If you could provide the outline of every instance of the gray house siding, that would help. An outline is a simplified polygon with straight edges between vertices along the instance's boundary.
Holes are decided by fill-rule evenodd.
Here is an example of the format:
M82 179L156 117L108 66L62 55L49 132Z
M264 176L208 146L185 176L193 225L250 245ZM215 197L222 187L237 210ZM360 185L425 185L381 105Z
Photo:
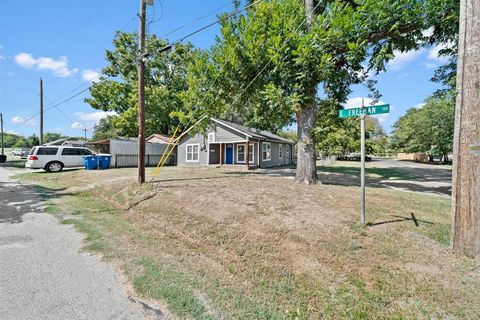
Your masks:
M215 128L211 131L216 133L215 134L215 142L233 142L237 141L246 140L246 135L226 127L221 124L215 123Z
M273 142L268 142L264 141L260 143L260 168L265 168L279 166L287 165L292 163L292 150L290 144ZM262 143L271 143L271 160L262 160ZM279 148L280 143L283 147L283 154L282 158L279 157L280 151L279 153L280 146Z
M182 166L204 166L208 164L207 145L208 141L207 138L200 134L195 135L191 136L188 135L180 140L178 147L177 165ZM187 151L187 144L199 144L199 162L194 162L186 161Z

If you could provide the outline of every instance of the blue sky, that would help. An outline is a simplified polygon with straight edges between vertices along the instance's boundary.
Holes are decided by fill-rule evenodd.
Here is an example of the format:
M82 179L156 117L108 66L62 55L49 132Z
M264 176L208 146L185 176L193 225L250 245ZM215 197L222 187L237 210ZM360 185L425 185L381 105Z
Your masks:
M46 109L52 102L61 101L61 97L82 85L86 87L92 77L105 66L104 51L112 47L112 40L116 30L133 31L138 29L138 0L51 0L47 1L27 0L1 0L0 5L0 111L4 117L4 127L7 131L24 135L38 134L38 116L22 124L27 119L39 111L39 77L43 78ZM413 52L400 53L389 63L387 72L375 77L379 81L378 88L383 96L380 101L391 104L392 110L389 115L380 117L383 126L389 132L393 123L410 107L419 106L427 96L440 87L429 81L436 67L446 61L437 57L438 47ZM207 15L232 10L231 0L155 0L155 7L148 6L149 32L161 37L173 29ZM93 109L83 102L87 92L67 103L45 112L45 131L62 133L73 136L83 136L82 128L90 128L106 114ZM203 48L211 46L219 30L217 26L189 38L194 45ZM193 23L169 36L169 40L176 40L186 34L216 19L214 14ZM362 86L355 86L347 106L359 106L361 100L367 93Z

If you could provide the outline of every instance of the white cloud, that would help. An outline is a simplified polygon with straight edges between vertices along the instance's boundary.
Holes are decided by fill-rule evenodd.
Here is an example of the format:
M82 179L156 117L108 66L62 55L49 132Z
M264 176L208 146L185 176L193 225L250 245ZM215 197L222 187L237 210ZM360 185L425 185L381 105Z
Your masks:
M371 106L373 101L373 99L369 98L356 97L354 98L348 99L344 105L344 108L349 109L362 107L362 98L364 102L364 106ZM389 114L381 114L377 115L371 116L377 118L382 125L386 120L388 118ZM373 105L380 105L387 104L383 101L379 100L378 102ZM393 106L390 106L390 111L394 110Z
M107 111L109 112L103 111L99 111L90 113L78 112L74 114L81 120L86 121L92 121L97 122L103 118L104 118L111 115L116 115L116 113L112 111Z
M426 103L422 102L414 106L413 107L413 108L418 109L420 109L424 107Z
M444 56L439 56L439 52L444 49L448 48L450 46L447 44L442 44L435 46L429 50L428 55L428 59L433 61L439 64L442 64L448 62L449 58L450 57Z
M82 77L84 81L90 81L94 83L96 83L100 80L98 78L100 75L100 73L94 70L88 69L86 69L82 71Z
M56 76L61 77L67 77L72 75L79 71L75 68L70 69L68 66L68 60L65 56L61 56L56 60L50 57L42 57L36 58L28 53L18 53L14 58L17 64L24 68L30 69L34 68L37 70L49 70L53 72Z
M84 125L78 122L73 122L75 123L72 123L70 127L73 129L84 129L85 127Z
M6 56L4 56L0 54L0 60L6 60L7 59Z
M435 28L431 27L427 29L422 31L422 35L425 37L431 37L433 35L434 29Z
M16 116L11 119L12 124L23 124L33 126L37 125L34 119L29 119L23 118L19 116Z
M387 64L387 68L389 68L393 70L399 70L414 60L422 54L424 50L420 49L421 50L413 50L405 52L401 52L397 50L396 50L392 53L395 55L394 59L390 60Z

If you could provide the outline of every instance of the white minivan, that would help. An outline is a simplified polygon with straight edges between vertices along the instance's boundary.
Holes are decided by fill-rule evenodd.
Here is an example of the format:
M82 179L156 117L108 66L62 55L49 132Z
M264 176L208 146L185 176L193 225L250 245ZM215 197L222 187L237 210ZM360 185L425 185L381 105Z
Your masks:
M83 165L83 157L96 154L92 151L83 147L59 146L37 146L32 148L28 156L25 166L26 168L35 169L43 169L49 172L60 172L63 168L82 167Z

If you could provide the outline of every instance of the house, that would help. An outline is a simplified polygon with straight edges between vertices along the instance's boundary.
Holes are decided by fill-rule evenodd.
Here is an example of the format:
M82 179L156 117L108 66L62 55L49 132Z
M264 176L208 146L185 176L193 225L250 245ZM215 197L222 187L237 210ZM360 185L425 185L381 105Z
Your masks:
M138 138L113 138L111 139L99 140L86 143L87 146L96 152L109 154L112 156L111 161L111 167L133 167L137 166L138 160ZM164 143L146 142L145 151L145 166L156 166L168 145ZM173 151L165 165L175 165L175 154Z
M171 138L171 136L169 136L161 134L153 134L146 138L146 142L158 143L162 143L167 144L170 142Z
M248 168L264 168L292 164L294 161L294 142L269 132L246 127L238 124L213 118L204 121L210 121L211 126L209 131L205 136L201 134L185 134L178 143L178 147L177 164L184 166L230 165L244 165Z
M71 138L64 138L56 140L46 143L42 144L45 146L63 146L80 147L84 147L85 145L86 144L82 141Z

